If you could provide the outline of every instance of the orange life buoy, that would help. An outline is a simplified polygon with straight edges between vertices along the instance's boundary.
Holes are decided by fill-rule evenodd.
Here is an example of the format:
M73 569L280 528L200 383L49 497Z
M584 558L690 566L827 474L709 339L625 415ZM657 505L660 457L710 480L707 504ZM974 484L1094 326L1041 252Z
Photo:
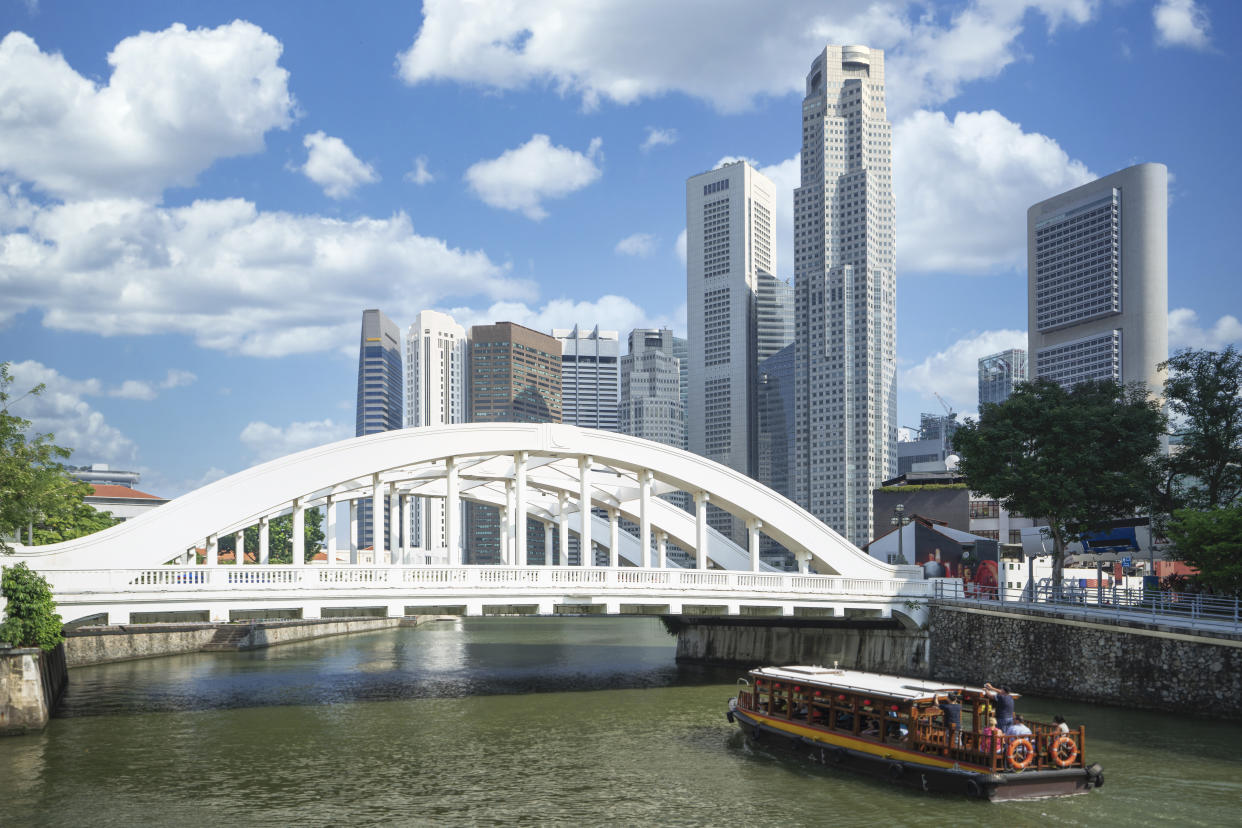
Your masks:
M1063 768L1071 766L1078 757L1078 747L1074 739L1069 734L1061 734L1053 740L1049 748L1049 753L1052 760L1057 766Z
M1034 745L1030 739L1024 736L1013 739L1008 746L1006 757L1011 767L1016 771L1021 771L1028 767L1034 759L1035 754ZM1016 758L1015 754L1019 753L1021 747L1021 758Z

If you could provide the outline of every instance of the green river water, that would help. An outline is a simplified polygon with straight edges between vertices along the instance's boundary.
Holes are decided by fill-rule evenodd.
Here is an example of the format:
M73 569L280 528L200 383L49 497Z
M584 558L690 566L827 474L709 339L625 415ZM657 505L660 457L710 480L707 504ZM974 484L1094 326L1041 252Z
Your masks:
M75 669L63 707L42 734L0 740L0 826L650 825L655 826L949 825L1048 826L1242 825L1242 725L1032 698L1020 699L1019 711L1045 721L1058 712L1087 727L1089 758L1105 767L1106 786L1086 796L1028 802L990 803L912 792L749 746L723 714L739 670L676 666L673 641L656 619L467 619L296 644L256 652L200 654Z

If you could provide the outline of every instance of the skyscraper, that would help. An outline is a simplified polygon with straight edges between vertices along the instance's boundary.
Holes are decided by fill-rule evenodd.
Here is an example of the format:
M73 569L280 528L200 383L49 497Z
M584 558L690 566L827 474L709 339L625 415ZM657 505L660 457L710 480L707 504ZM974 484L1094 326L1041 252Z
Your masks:
M583 331L577 325L572 329L554 329L551 334L561 343L562 422L585 427L613 431L619 431L619 336L617 331L601 331L597 325L592 331Z
M981 358L978 362L978 401L980 409L986 403L1001 403L1013 392L1016 383L1023 382L1028 379L1026 350L1020 349L1009 349Z
M406 428L452 424L465 422L466 336L464 328L446 314L427 310L419 313L415 321L408 329L406 339ZM412 535L426 550L438 550L446 547L443 498L415 498L411 511Z
M400 329L378 309L368 309L363 312L359 353L356 411L356 437L402 428L402 366ZM374 543L371 515L371 501L365 498L358 501L358 548L366 548ZM386 543L385 549L394 549L394 544Z
M794 192L795 298L795 429L794 500L857 545L867 542L872 524L872 490L896 471L896 292L894 206L891 172L891 127L886 118L883 51L862 46L829 46L812 62L801 112L801 186Z
M795 337L794 319L795 307L794 288L790 281L780 279L769 273L760 273L757 280L756 300L757 312L757 359L760 364L793 342Z
M776 272L775 229L775 188L771 181L742 160L689 178L686 185L687 271L687 306L689 353L687 425L689 450L753 477L757 463L757 424L755 403L759 343L757 294L761 276ZM745 528L735 524L727 513L711 507L708 518L714 527L741 542Z
M759 363L757 400L758 440L756 479L786 497L790 497L790 474L795 447L793 422L794 408L794 344L789 344ZM765 534L760 540L760 556L763 561L783 569L796 569L794 557L786 548Z
M1167 220L1167 169L1163 164L1145 163L1122 170L1033 205L1027 215L1028 267L1028 348L1033 376L1050 378L1066 387L1088 379L1109 379L1124 383L1142 381L1154 394L1162 391L1164 378L1156 366L1168 358Z
M620 427L623 433L686 449L685 410L680 391L681 364L675 354L671 329L635 329L630 332L628 340L629 353L621 358Z
M473 326L470 331L468 348L469 370L469 421L476 423L501 422L561 422L562 411L561 386L561 354L559 341L552 337L511 322L499 322L492 325ZM464 537L468 539L465 559L470 564L500 564L500 529L498 509L484 504L467 504ZM542 544L536 542L540 533L528 532L528 551L538 550L542 556Z

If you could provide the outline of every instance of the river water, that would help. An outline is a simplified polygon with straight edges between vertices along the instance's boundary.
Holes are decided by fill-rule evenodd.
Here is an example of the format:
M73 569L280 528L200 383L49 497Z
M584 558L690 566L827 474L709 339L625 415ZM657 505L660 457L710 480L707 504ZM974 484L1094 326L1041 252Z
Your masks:
M622 825L691 826L800 825L1210 826L1242 824L1242 725L1023 697L1018 710L1046 721L1056 712L1087 726L1089 758L1105 767L1106 786L1088 795L1054 800L997 804L912 792L749 746L723 716L738 670L676 666L673 641L656 619L468 619L288 645L255 652L199 654L74 669L63 708L42 734L0 740L0 826L269 825Z

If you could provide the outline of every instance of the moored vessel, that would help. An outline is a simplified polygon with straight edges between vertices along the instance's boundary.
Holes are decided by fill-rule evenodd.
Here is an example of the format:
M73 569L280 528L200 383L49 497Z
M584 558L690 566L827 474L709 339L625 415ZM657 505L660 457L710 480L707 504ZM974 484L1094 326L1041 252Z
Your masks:
M740 681L738 695L729 701L728 719L739 724L749 739L761 745L791 749L812 760L922 790L960 794L992 800L1021 799L1084 793L1103 784L1102 768L1085 760L1085 728L1066 729L1059 725L1025 720L1030 734L1005 735L988 727L992 701L987 690L914 678L812 666L756 668Z

